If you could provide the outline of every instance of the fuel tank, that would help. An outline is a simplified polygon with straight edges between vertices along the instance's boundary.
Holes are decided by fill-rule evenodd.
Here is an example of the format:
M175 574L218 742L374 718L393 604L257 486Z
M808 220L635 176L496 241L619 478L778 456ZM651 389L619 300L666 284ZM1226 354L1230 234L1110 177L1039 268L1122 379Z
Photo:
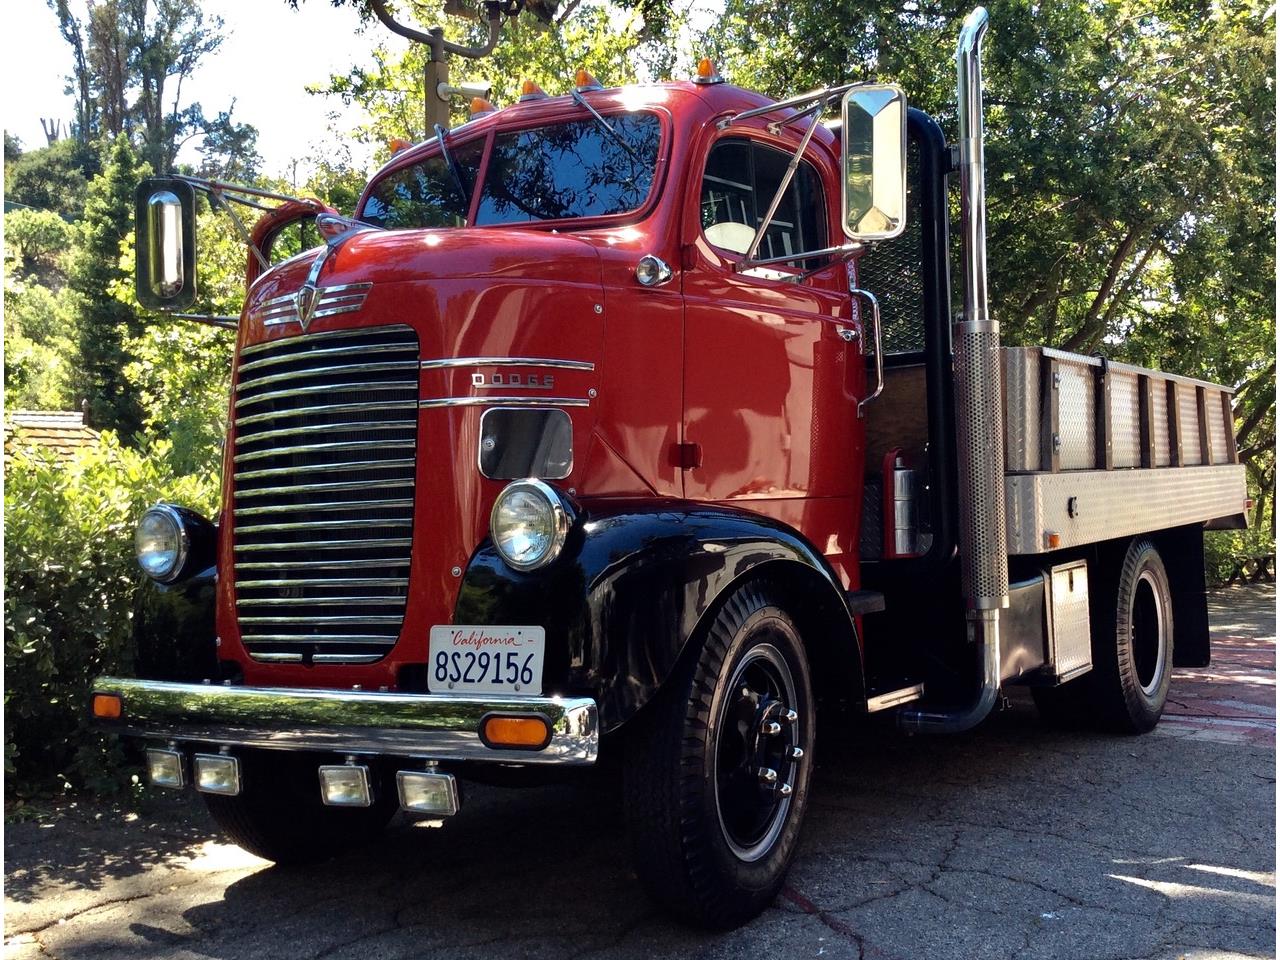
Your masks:
M487 535L489 510L507 480L484 477L479 467L484 417L493 410L564 411L572 430L572 456L567 475L556 481L567 490L580 485L597 414L605 324L600 255L592 244L570 236L520 229L459 229L434 231L360 232L332 250L307 251L262 276L251 289L239 335L224 478L217 625L223 671L253 684L397 689L404 665L426 662L430 627L449 623L467 561ZM317 257L327 255L324 266L312 277Z

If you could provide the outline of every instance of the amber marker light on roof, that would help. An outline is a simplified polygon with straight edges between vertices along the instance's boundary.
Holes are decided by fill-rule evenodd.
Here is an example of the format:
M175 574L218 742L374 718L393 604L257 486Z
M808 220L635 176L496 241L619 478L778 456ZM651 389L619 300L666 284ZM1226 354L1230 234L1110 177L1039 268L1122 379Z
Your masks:
M392 155L398 154L411 146L410 141L400 138L394 138L389 141L388 145Z
M93 716L98 719L119 719L122 715L122 701L120 695L112 694L96 693L92 695L91 707Z
M541 750L551 741L551 729L549 721L541 715L523 715L517 716L497 714L489 714L481 720L480 736L483 742L491 748L508 749Z
M724 82L713 61L709 58L704 57L699 61L694 82L700 84L716 84Z
M531 80L525 80L522 85L519 102L524 102L543 99L547 98L547 95L539 85Z
M589 72L585 68L580 68L576 71L575 78L576 89L580 92L591 90L600 90L604 88L601 83Z
M496 108L494 104L483 98L475 97L471 99L470 108L470 116L474 117L489 113L496 112Z

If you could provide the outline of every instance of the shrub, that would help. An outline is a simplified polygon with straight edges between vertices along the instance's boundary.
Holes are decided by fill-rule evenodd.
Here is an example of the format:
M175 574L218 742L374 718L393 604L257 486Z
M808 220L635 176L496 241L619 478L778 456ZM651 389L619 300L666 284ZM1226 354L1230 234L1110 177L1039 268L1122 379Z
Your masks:
M208 512L217 501L217 476L178 476L172 468L172 453L167 443L136 451L123 447L112 433L104 433L96 446L86 448L73 462L58 461L43 451L18 451L5 470L5 751L6 791L52 788L56 783L108 792L121 785L115 774L123 758L119 745L94 732L88 721L87 698L92 680L98 675L128 671L132 663L131 622L135 591L142 575L133 557L132 534L136 519L147 506L163 498Z

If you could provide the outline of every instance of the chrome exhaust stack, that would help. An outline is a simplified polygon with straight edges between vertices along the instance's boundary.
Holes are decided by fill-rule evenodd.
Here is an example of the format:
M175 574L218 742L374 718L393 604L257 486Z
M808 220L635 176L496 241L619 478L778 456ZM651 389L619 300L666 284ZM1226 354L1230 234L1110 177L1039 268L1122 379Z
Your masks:
M899 716L900 727L911 732L960 732L974 727L987 716L997 700L1000 682L1000 648L999 609L1008 606L1007 537L1004 492L1003 402L999 323L988 314L982 87L980 46L989 24L986 8L976 7L965 20L957 46L961 211L965 284L963 313L953 325L954 375L960 503L959 538L962 586L966 602L969 639L980 648L979 692L969 706L953 711L904 710Z

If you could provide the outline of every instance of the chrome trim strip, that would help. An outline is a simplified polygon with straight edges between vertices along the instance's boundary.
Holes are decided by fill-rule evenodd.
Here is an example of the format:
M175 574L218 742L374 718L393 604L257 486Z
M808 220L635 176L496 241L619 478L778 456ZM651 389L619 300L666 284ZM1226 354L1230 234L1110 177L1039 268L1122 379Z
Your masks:
M397 324L384 327L347 329L301 334L287 338L287 344L293 345L324 340L339 340L345 338L366 338L372 333L379 335L402 334L413 334L412 328L403 324ZM247 346L240 351L242 357L280 345L284 340L277 338ZM407 349L411 347L416 351L416 340L414 344L396 344L401 349ZM370 348L354 345L349 349L362 350ZM289 355L297 358L298 353Z
M239 454L233 458L233 462L237 463L299 453L337 452L351 450L390 449L414 449L417 441L411 440L357 441L340 441L271 448ZM404 424L405 429L412 429L412 424ZM308 470L323 465L308 465Z
M203 743L420 757L435 759L586 765L596 762L600 734L597 704L589 697L476 697L341 690L260 688L150 681L104 677L94 682L93 692L120 694L124 707L122 720L105 722L102 728L139 736ZM552 724L552 739L541 751L500 750L484 746L478 732L481 719L490 712L545 716Z
M245 644L266 644L287 643L296 644L300 637L309 644L384 644L397 638L393 635L384 636L380 634L308 634L304 636L297 634L246 634L241 637ZM252 658L269 657L277 657L284 652L254 653ZM346 657L346 654L328 654L332 657ZM301 653L295 654L291 652L288 657L302 657ZM377 658L382 659L386 655L379 653Z
M340 471L356 469L369 469L414 466L415 460L410 458L404 459L377 461L358 461L342 462L326 465L315 465L310 469L318 469L322 466L327 470ZM299 468L293 466L243 472L237 471L234 475L236 481L268 476L274 476L298 473ZM413 480L407 479L401 482L411 484Z
M394 360L388 361L348 364L329 367L310 367L299 370L276 374L271 374L246 381L242 379L237 386L237 393L243 389L249 389L274 383L306 378L351 373L387 372L410 370L417 366L414 360Z
M357 390L365 392L401 391L416 390L416 385L400 381L376 381L341 384L326 384L267 392L237 399L234 406L237 410L260 402L321 394L329 394L346 390Z
M288 551L304 549L338 549L342 548L361 549L407 546L411 545L413 538L393 538L387 539L345 540L335 541L301 541L293 543L237 544L234 548L236 552L259 552L268 550L281 551Z
M408 577L402 578L309 578L273 579L242 581L237 581L237 587L242 588L290 586L344 586L365 587L408 586ZM273 563L253 565L259 567L270 567L280 569L294 569L294 564ZM237 569L243 565L237 564Z
M387 526L399 527L412 525L412 517L402 518L374 519L366 518L289 522L264 524L236 525L236 532L242 534L275 531L337 529L348 529Z
M320 616L309 615L300 617L279 616L281 617L263 616L238 617L241 624L305 624L318 623L329 624L354 623L398 625L403 622L404 617L400 615L382 617L376 616L370 617L354 615ZM307 635L298 635L294 639L299 642L307 642Z
M586 398L563 398L520 396L471 397L437 398L418 401L421 408L486 406L513 406L586 407L590 405L590 400Z
M332 570L381 568L387 566L408 566L411 560L406 557L400 560L372 559L353 559L326 561L297 561L286 564L278 562L239 562L234 564L235 570L318 569L327 569ZM268 581L272 585L282 585L299 581ZM408 580L391 579L380 581L386 583L404 583ZM322 583L328 581L300 581ZM361 581L349 581L355 583Z
M402 595L391 596L345 597L295 597L243 598L237 599L237 607L258 606L283 606L303 604L330 605L376 606L392 604L403 605L406 598Z
M412 409L415 405L416 401L397 401L381 402L372 401L302 407L256 414L235 418L237 427L284 417L312 415L329 412L353 412L367 410L376 410L383 411Z
M304 436L309 434L353 431L414 430L416 424L412 419L399 421L359 421L330 424L316 424L262 431L256 431L245 437L237 437L237 443L273 439L289 436Z
M443 369L476 366L532 366L590 371L594 371L596 365L592 362L551 358L513 357L463 357L422 360L420 365L424 369Z
M309 484L287 487L256 488L249 490L236 490L236 497L285 496L301 493L350 491L374 488L380 489L399 488L412 483L408 480L392 479L372 481L357 481Z
M239 370L241 374L247 371L302 359L323 359L351 355L362 355L379 352L413 351L416 355L417 349L414 345L395 343L388 344L356 345L311 351L304 353L292 353L279 356L271 356L241 364ZM301 337L288 339L290 343L300 341ZM272 344L281 342L272 339Z
M399 499L354 501L341 501L322 503L301 503L255 507L236 508L232 511L234 516L249 516L281 512L314 511L319 512L349 509L372 509L411 508L415 504L412 498Z

